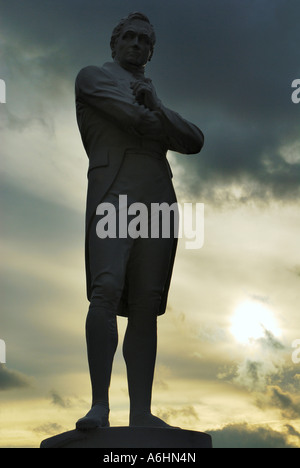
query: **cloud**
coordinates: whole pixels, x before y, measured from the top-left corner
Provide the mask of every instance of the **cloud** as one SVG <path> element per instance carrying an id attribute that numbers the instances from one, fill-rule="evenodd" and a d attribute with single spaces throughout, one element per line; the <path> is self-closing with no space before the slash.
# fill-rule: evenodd
<path id="1" fill-rule="evenodd" d="M 264 329 L 264 337 L 259 339 L 263 346 L 270 348 L 272 348 L 278 350 L 283 350 L 286 348 L 285 347 L 272 333 L 272 332 L 266 329 Z"/>
<path id="2" fill-rule="evenodd" d="M 191 405 L 180 408 L 174 408 L 168 407 L 161 409 L 157 411 L 157 416 L 169 423 L 172 424 L 172 421 L 179 419 L 183 424 L 192 425 L 199 421 L 199 416 L 195 408 Z"/>
<path id="3" fill-rule="evenodd" d="M 6 180 L 2 180 L 1 187 L 1 213 L 3 221 L 2 238 L 19 245 L 24 252 L 29 251 L 36 254 L 38 252 L 40 256 L 44 256 L 50 253 L 54 254 L 59 251 L 64 252 L 68 249 L 73 249 L 80 248 L 83 237 L 83 214 L 76 213 L 76 206 L 74 202 L 74 209 L 61 205 L 58 200 L 52 200 L 36 193 L 31 193 L 29 190 L 17 185 L 17 183 Z"/>
<path id="4" fill-rule="evenodd" d="M 293 443 L 289 442 L 287 433 L 282 433 L 267 426 L 251 426 L 246 423 L 239 423 L 237 424 L 230 424 L 225 426 L 221 429 L 215 430 L 210 430 L 204 431 L 211 435 L 214 448 L 298 448 Z"/>
<path id="5" fill-rule="evenodd" d="M 32 429 L 33 431 L 34 432 L 40 434 L 55 435 L 62 432 L 63 431 L 63 427 L 60 425 L 56 423 L 47 423 L 38 426 Z"/>
<path id="6" fill-rule="evenodd" d="M 300 432 L 299 432 L 292 426 L 290 424 L 286 424 L 285 426 L 289 434 L 296 437 L 300 439 Z"/>
<path id="7" fill-rule="evenodd" d="M 146 13 L 155 27 L 158 38 L 153 60 L 149 66 L 149 73 L 157 85 L 158 93 L 166 104 L 200 126 L 206 137 L 204 149 L 198 157 L 178 158 L 178 163 L 183 168 L 187 191 L 190 195 L 219 203 L 247 202 L 254 199 L 268 201 L 272 199 L 291 201 L 299 196 L 300 164 L 298 159 L 287 157 L 284 149 L 299 146 L 298 108 L 290 102 L 291 84 L 299 72 L 296 45 L 300 41 L 297 20 L 300 7 L 298 0 L 290 0 L 287 7 L 285 0 L 277 0 L 269 4 L 255 2 L 232 0 L 226 2 L 205 0 L 200 2 L 190 2 L 188 8 L 181 2 L 139 2 L 138 9 Z M 75 76 L 82 66 L 93 63 L 99 64 L 111 59 L 109 41 L 112 29 L 121 18 L 138 7 L 135 3 L 115 0 L 113 9 L 110 1 L 104 0 L 100 3 L 93 0 L 87 2 L 66 0 L 37 2 L 28 0 L 22 4 L 13 0 L 3 5 L 5 49 L 4 60 L 8 81 L 15 82 L 14 91 L 20 93 L 16 110 L 31 111 L 30 117 L 53 128 L 56 117 L 48 114 L 54 103 L 58 113 L 64 95 L 72 101 Z M 16 125 L 28 125 L 15 111 L 10 120 Z M 166 62 L 166 56 L 173 59 Z"/>
<path id="8" fill-rule="evenodd" d="M 224 366 L 222 371 L 218 374 L 218 378 L 228 382 L 247 391 L 251 397 L 253 404 L 258 408 L 262 410 L 268 410 L 279 411 L 282 418 L 292 420 L 299 419 L 300 415 L 300 403 L 298 387 L 298 375 L 295 366 L 290 365 L 289 350 L 278 339 L 274 337 L 270 331 L 265 330 L 265 337 L 255 340 L 249 348 L 252 358 L 242 355 L 240 361 L 229 366 Z"/>
<path id="9" fill-rule="evenodd" d="M 24 374 L 4 368 L 0 368 L 0 390 L 25 388 L 30 382 L 25 374 L 51 379 L 51 386 L 56 387 L 56 380 L 71 370 L 79 381 L 78 393 L 86 391 L 79 372 L 86 372 L 86 365 L 83 321 L 86 311 L 84 283 L 83 233 L 87 162 L 76 125 L 74 99 L 74 78 L 81 67 L 111 60 L 109 42 L 111 31 L 120 18 L 137 9 L 147 13 L 157 32 L 157 46 L 146 73 L 151 77 L 163 102 L 199 126 L 205 134 L 205 146 L 199 156 L 169 155 L 174 168 L 174 182 L 180 186 L 184 198 L 231 208 L 254 201 L 267 204 L 274 199 L 281 202 L 298 202 L 300 181 L 299 140 L 299 106 L 291 103 L 291 81 L 300 76 L 298 56 L 300 1 L 203 0 L 199 2 L 128 0 L 69 0 L 11 0 L 1 5 L 1 76 L 7 83 L 7 104 L 1 108 L 1 155 L 4 161 L 2 211 L 5 257 L 3 272 L 3 319 L 11 338 L 10 358 Z M 217 384 L 211 395 L 226 401 L 226 396 L 217 388 L 229 388 L 232 393 L 234 419 L 236 392 L 245 404 L 245 418 L 256 409 L 263 421 L 268 411 L 283 417 L 297 418 L 298 390 L 294 368 L 287 366 L 285 344 L 267 331 L 247 356 L 226 332 L 232 304 L 243 288 L 257 291 L 256 298 L 261 301 L 273 300 L 275 296 L 282 305 L 281 312 L 290 328 L 296 323 L 294 284 L 300 276 L 299 264 L 284 277 L 282 271 L 296 262 L 293 231 L 297 225 L 297 213 L 265 210 L 266 218 L 259 216 L 259 209 L 253 212 L 242 209 L 233 217 L 227 216 L 214 222 L 213 208 L 206 211 L 206 243 L 199 257 L 195 251 L 183 270 L 179 262 L 171 300 L 177 305 L 162 324 L 160 363 L 171 370 L 169 375 L 162 371 L 156 378 L 156 389 L 164 396 L 175 380 L 197 391 L 203 383 Z M 292 426 L 284 433 L 242 424 L 228 426 L 214 433 L 225 438 L 228 443 L 278 445 L 288 445 L 287 435 L 297 437 Z M 178 418 L 195 425 L 199 423 L 196 405 L 168 407 L 161 413 L 172 422 Z M 50 396 L 52 411 L 75 407 L 75 400 L 53 389 Z M 232 411 L 230 405 L 220 411 L 216 424 Z M 68 379 L 70 395 L 73 391 L 72 380 Z"/>
<path id="10" fill-rule="evenodd" d="M 283 418 L 292 419 L 296 419 L 300 418 L 300 400 L 298 396 L 299 395 L 295 396 L 288 392 L 284 392 L 278 385 L 276 386 L 268 386 L 264 395 L 260 395 L 256 405 L 262 408 L 272 408 L 280 410 Z"/>
<path id="11" fill-rule="evenodd" d="M 8 390 L 17 389 L 29 388 L 32 386 L 32 382 L 30 378 L 24 374 L 18 371 L 8 369 L 4 364 L 0 364 L 0 391 L 4 391 Z"/>
<path id="12" fill-rule="evenodd" d="M 69 408 L 71 405 L 71 403 L 69 399 L 66 399 L 61 396 L 57 391 L 53 390 L 50 392 L 51 402 L 52 404 L 57 406 L 61 408 Z"/>
<path id="13" fill-rule="evenodd" d="M 300 277 L 300 265 L 296 265 L 290 269 L 291 272 L 297 276 Z"/>
<path id="14" fill-rule="evenodd" d="M 239 360 L 226 368 L 220 370 L 218 375 L 220 379 L 229 381 L 250 391 L 263 392 L 268 384 L 280 380 L 284 372 L 287 368 L 286 359 L 286 347 L 268 330 L 264 330 L 265 337 L 254 340 L 249 347 L 250 358 L 247 354 L 241 356 Z"/>
<path id="15" fill-rule="evenodd" d="M 283 392 L 278 386 L 274 386 L 269 389 L 271 396 L 272 401 L 275 407 L 277 407 L 281 409 L 284 416 L 293 419 L 300 417 L 300 409 L 299 400 L 297 403 L 291 395 L 286 392 Z"/>

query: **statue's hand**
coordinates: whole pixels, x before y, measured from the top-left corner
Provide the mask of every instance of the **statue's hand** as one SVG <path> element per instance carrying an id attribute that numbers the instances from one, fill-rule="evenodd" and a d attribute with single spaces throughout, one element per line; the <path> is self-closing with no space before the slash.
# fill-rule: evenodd
<path id="1" fill-rule="evenodd" d="M 159 109 L 160 101 L 157 96 L 154 88 L 151 81 L 137 81 L 131 84 L 131 87 L 135 96 L 137 102 L 141 105 L 143 105 L 150 110 L 154 111 Z"/>

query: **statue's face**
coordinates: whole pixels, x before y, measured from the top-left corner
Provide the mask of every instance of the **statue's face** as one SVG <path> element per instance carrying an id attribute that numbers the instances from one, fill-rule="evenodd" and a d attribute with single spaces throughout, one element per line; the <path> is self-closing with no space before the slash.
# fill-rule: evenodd
<path id="1" fill-rule="evenodd" d="M 115 59 L 119 62 L 121 66 L 131 65 L 138 66 L 145 66 L 148 61 L 151 54 L 151 27 L 145 21 L 133 20 L 126 23 L 123 28 L 119 37 L 115 45 L 115 53 L 116 51 Z"/>

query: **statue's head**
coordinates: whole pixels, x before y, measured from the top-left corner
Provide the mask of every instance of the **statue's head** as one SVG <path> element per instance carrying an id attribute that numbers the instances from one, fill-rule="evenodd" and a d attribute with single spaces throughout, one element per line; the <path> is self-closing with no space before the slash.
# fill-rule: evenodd
<path id="1" fill-rule="evenodd" d="M 127 51 L 126 61 L 134 61 L 145 62 L 138 65 L 145 65 L 152 58 L 154 47 L 156 40 L 154 29 L 149 20 L 148 17 L 141 13 L 137 12 L 129 14 L 126 18 L 122 19 L 114 29 L 112 33 L 110 44 L 113 58 L 120 61 L 120 56 L 124 57 L 126 47 Z M 138 53 L 139 48 L 139 57 L 137 57 Z"/>

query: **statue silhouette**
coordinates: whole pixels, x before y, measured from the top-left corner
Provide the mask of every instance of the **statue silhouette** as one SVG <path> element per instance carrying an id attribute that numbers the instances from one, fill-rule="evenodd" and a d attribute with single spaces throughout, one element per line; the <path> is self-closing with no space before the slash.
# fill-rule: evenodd
<path id="1" fill-rule="evenodd" d="M 163 105 L 157 95 L 152 81 L 145 76 L 145 66 L 152 57 L 155 43 L 155 32 L 147 17 L 140 13 L 133 13 L 121 20 L 113 31 L 110 43 L 113 61 L 101 66 L 87 66 L 80 71 L 76 79 L 76 113 L 83 144 L 89 159 L 87 203 L 86 210 L 86 265 L 87 295 L 90 302 L 86 323 L 87 350 L 92 390 L 92 406 L 89 412 L 77 422 L 76 427 L 81 430 L 109 426 L 109 390 L 113 361 L 118 342 L 117 315 L 129 317 L 123 345 L 123 353 L 126 363 L 130 405 L 129 426 L 171 427 L 151 413 L 152 388 L 157 348 L 157 317 L 165 312 L 177 244 L 175 215 L 169 219 L 171 235 L 150 237 L 123 235 L 102 237 L 97 236 L 97 224 L 100 218 L 97 214 L 99 204 L 110 203 L 114 208 L 120 216 L 119 196 L 126 194 L 128 203 L 142 203 L 149 207 L 154 203 L 166 203 L 170 206 L 177 202 L 172 182 L 172 173 L 166 157 L 168 149 L 185 154 L 197 154 L 203 146 L 203 134 L 197 127 Z M 124 232 L 124 227 L 117 216 L 117 233 Z M 154 222 L 150 216 L 149 225 Z"/>

